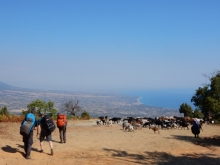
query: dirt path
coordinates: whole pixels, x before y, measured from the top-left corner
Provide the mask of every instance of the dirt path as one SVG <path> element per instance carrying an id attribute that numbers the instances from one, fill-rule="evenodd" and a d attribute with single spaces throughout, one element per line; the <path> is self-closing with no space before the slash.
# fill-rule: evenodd
<path id="1" fill-rule="evenodd" d="M 70 165 L 85 165 L 89 164 L 94 165 L 116 165 L 147 164 L 176 164 L 180 165 L 191 164 L 220 164 L 220 126 L 204 126 L 199 138 L 194 138 L 190 130 L 161 130 L 160 134 L 156 134 L 151 130 L 147 128 L 143 128 L 134 132 L 125 132 L 120 125 L 115 124 L 111 127 L 103 126 L 96 126 L 95 121 L 92 120 L 88 121 L 69 121 L 67 129 L 67 143 L 63 144 L 59 144 L 59 134 L 57 128 L 53 134 L 54 156 L 49 155 L 50 151 L 48 142 L 44 141 L 44 153 L 39 153 L 39 140 L 35 136 L 30 161 L 23 158 L 23 147 L 22 138 L 19 133 L 19 123 L 0 123 L 0 143 L 1 147 L 0 154 L 0 165 L 23 165 L 27 164 L 40 165 L 44 164 L 53 165 L 61 164 Z"/>

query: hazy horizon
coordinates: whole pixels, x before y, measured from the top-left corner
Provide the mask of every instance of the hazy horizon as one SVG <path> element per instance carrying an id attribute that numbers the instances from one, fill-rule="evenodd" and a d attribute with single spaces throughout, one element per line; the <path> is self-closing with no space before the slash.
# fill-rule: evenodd
<path id="1" fill-rule="evenodd" d="M 199 0 L 192 1 L 188 0 L 182 1 L 157 1 L 108 0 L 102 1 L 97 0 L 91 1 L 87 0 L 77 1 L 40 1 L 0 1 L 0 19 L 1 25 L 0 36 L 0 56 L 1 60 L 0 71 L 1 82 L 20 87 L 31 88 L 46 90 L 61 90 L 99 92 L 107 91 L 115 92 L 125 90 L 155 90 L 178 89 L 195 89 L 210 81 L 202 75 L 209 74 L 219 69 L 220 53 L 220 9 L 220 1 L 216 0 L 210 1 Z"/>
<path id="2" fill-rule="evenodd" d="M 196 108 L 191 101 L 192 96 L 195 94 L 196 89 L 168 89 L 140 90 L 128 90 L 108 91 L 102 91 L 97 92 L 87 91 L 78 91 L 64 90 L 54 89 L 52 90 L 43 90 L 42 91 L 49 92 L 74 93 L 78 93 L 93 94 L 98 95 L 96 94 L 105 95 L 107 94 L 112 95 L 117 94 L 127 96 L 133 96 L 137 97 L 137 101 L 139 100 L 140 103 L 148 106 L 164 108 L 168 108 L 177 110 L 179 109 L 181 104 L 183 103 L 187 103 L 189 105 L 194 109 Z M 42 90 L 36 88 L 30 89 L 29 87 L 30 90 L 35 90 L 40 91 Z M 0 88 L 2 84 L 3 83 L 5 83 L 0 81 Z M 13 87 L 17 87 L 19 86 L 13 85 L 12 84 Z M 7 84 L 5 84 L 10 86 L 12 85 Z M 22 88 L 26 88 L 24 87 L 19 87 Z"/>

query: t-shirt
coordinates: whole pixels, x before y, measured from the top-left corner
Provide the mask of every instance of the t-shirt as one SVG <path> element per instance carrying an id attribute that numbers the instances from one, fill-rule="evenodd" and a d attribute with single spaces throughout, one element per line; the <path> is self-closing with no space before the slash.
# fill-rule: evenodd
<path id="1" fill-rule="evenodd" d="M 39 126 L 40 124 L 41 130 L 41 132 L 48 132 L 44 125 L 43 117 L 41 117 L 37 122 Z"/>

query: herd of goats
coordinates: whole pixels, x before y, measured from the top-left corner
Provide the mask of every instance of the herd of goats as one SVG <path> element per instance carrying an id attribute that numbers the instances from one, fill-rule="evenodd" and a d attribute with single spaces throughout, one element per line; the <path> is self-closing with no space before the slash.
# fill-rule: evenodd
<path id="1" fill-rule="evenodd" d="M 185 129 L 185 128 L 189 130 L 189 126 L 192 125 L 195 118 L 185 117 L 176 117 L 178 116 L 170 117 L 163 116 L 161 117 L 151 118 L 143 117 L 145 118 L 135 117 L 131 117 L 123 118 L 123 119 L 119 117 L 108 118 L 108 116 L 102 116 L 98 117 L 101 120 L 96 121 L 97 126 L 105 125 L 108 126 L 112 126 L 113 123 L 121 124 L 123 129 L 126 131 L 132 131 L 143 128 L 143 127 L 151 129 L 155 132 L 154 133 L 159 132 L 160 129 Z M 210 120 L 198 119 L 198 118 L 196 119 L 200 126 L 201 131 L 202 129 L 202 125 L 205 123 L 209 124 L 214 122 L 211 120 Z"/>

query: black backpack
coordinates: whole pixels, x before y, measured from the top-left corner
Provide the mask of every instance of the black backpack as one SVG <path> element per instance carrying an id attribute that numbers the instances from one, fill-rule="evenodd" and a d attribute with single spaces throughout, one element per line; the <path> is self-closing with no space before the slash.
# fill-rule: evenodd
<path id="1" fill-rule="evenodd" d="M 42 120 L 43 120 L 43 124 L 46 130 L 50 131 L 48 132 L 53 132 L 56 128 L 56 126 L 51 117 L 49 116 L 51 115 L 45 115 Z"/>

